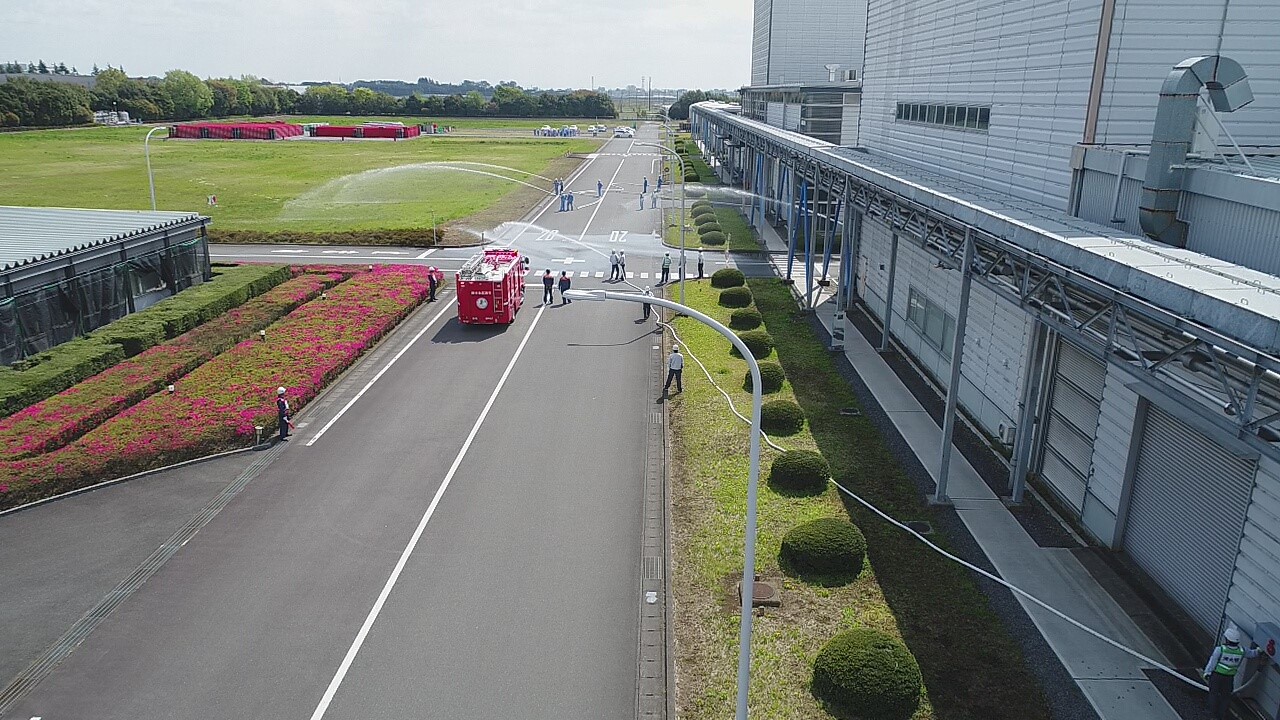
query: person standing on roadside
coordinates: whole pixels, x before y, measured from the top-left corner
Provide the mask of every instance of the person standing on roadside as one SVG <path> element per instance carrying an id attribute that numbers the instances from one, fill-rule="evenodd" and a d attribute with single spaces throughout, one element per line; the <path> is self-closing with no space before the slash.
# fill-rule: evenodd
<path id="1" fill-rule="evenodd" d="M 649 187 L 649 180 L 646 175 L 643 179 L 642 194 L 647 194 Z"/>
<path id="2" fill-rule="evenodd" d="M 699 280 L 704 278 L 704 261 L 703 252 L 700 247 L 697 252 L 697 269 L 698 273 L 697 277 Z"/>
<path id="3" fill-rule="evenodd" d="M 642 320 L 648 320 L 651 314 L 651 304 L 645 301 L 642 305 L 643 313 Z M 647 298 L 652 296 L 650 289 L 647 285 L 644 289 L 644 296 Z"/>
<path id="4" fill-rule="evenodd" d="M 567 192 L 568 211 L 574 211 L 574 195 L 572 191 Z"/>
<path id="5" fill-rule="evenodd" d="M 615 280 L 619 279 L 619 258 L 617 252 L 611 249 L 610 256 L 611 269 L 610 276 L 610 280 Z"/>
<path id="6" fill-rule="evenodd" d="M 434 266 L 430 266 L 428 269 L 428 275 L 429 293 L 428 302 L 434 302 L 436 299 L 436 294 L 439 283 L 438 269 Z"/>
<path id="7" fill-rule="evenodd" d="M 602 197 L 604 188 L 602 180 L 598 179 L 597 184 L 597 193 L 598 197 Z"/>
<path id="8" fill-rule="evenodd" d="M 671 257 L 669 252 L 666 252 L 662 260 L 660 285 L 664 285 L 670 283 L 670 269 L 672 262 Z"/>
<path id="9" fill-rule="evenodd" d="M 279 426 L 279 441 L 288 441 L 289 431 L 292 424 L 290 417 L 290 411 L 289 404 L 285 396 L 286 392 L 286 388 L 282 386 L 277 388 L 277 398 L 276 402 L 277 406 Z"/>
<path id="10" fill-rule="evenodd" d="M 554 299 L 554 290 L 555 278 L 549 268 L 545 270 L 542 280 L 544 287 L 543 305 L 548 305 L 552 303 Z"/>
<path id="11" fill-rule="evenodd" d="M 571 287 L 571 280 L 567 274 L 567 271 L 562 271 L 558 282 L 559 290 L 561 294 L 561 305 L 571 302 L 571 299 L 568 299 L 565 294 Z"/>
<path id="12" fill-rule="evenodd" d="M 645 194 L 641 193 L 639 197 L 639 207 L 638 209 L 642 211 L 644 209 L 645 199 Z"/>
<path id="13" fill-rule="evenodd" d="M 674 379 L 677 389 L 677 393 L 682 393 L 682 372 L 684 361 L 683 357 L 680 353 L 680 349 L 678 345 L 674 345 L 672 351 L 667 360 L 668 372 L 664 386 L 664 396 L 667 392 Z"/>
<path id="14" fill-rule="evenodd" d="M 625 251 L 619 251 L 619 268 L 620 274 L 619 279 L 623 281 L 627 280 L 626 269 L 626 260 Z"/>

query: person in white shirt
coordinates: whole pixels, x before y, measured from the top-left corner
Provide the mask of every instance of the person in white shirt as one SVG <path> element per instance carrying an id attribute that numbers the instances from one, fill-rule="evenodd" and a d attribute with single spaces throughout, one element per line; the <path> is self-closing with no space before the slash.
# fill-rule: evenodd
<path id="1" fill-rule="evenodd" d="M 664 388 L 664 394 L 668 391 L 674 379 L 678 393 L 682 391 L 682 372 L 684 359 L 678 346 L 673 346 L 672 351 L 667 360 L 668 372 Z"/>

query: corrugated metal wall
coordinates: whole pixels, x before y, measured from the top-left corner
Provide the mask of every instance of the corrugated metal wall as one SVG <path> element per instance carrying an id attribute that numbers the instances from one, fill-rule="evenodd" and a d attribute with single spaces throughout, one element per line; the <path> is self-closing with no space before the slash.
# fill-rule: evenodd
<path id="1" fill-rule="evenodd" d="M 1117 539 L 1117 524 L 1135 426 L 1139 397 L 1136 391 L 1130 387 L 1131 380 L 1122 372 L 1113 366 L 1108 366 L 1101 403 L 1092 461 L 1092 469 L 1081 520 L 1092 536 L 1105 546 L 1115 548 Z"/>
<path id="2" fill-rule="evenodd" d="M 958 401 L 969 416 L 991 435 L 996 435 L 1000 424 L 1013 424 L 1033 325 L 1030 317 L 1018 307 L 999 299 L 990 291 L 975 282 L 972 288 Z M 949 374 L 950 360 L 930 344 L 906 321 L 909 290 L 913 287 L 954 313 L 960 294 L 959 272 L 935 268 L 936 262 L 921 248 L 905 239 L 900 239 L 892 327 L 893 334 L 934 377 L 944 384 Z M 873 312 L 882 320 L 887 289 L 891 235 L 883 225 L 869 219 L 865 221 L 857 264 L 865 282 L 864 296 Z"/>
<path id="3" fill-rule="evenodd" d="M 771 4 L 772 10 L 767 39 L 768 57 L 766 62 L 758 63 L 753 52 L 752 85 L 789 83 L 824 82 L 830 80 L 825 64 L 839 64 L 842 69 L 857 69 L 861 75 L 863 41 L 865 36 L 866 0 L 773 0 L 769 3 L 758 0 L 756 6 L 756 21 L 753 51 L 760 47 L 760 18 L 763 4 Z M 767 79 L 757 80 L 762 63 L 767 69 Z"/>
<path id="4" fill-rule="evenodd" d="M 751 78 L 751 85 L 756 86 L 768 84 L 768 75 L 770 47 L 771 19 L 773 0 L 755 0 L 754 12 Z"/>
<path id="5" fill-rule="evenodd" d="M 1237 264 L 1275 275 L 1280 275 L 1280 212 L 1213 197 L 1184 192 L 1179 217 L 1189 223 L 1188 249 Z"/>
<path id="6" fill-rule="evenodd" d="M 1115 175 L 1093 170 L 1084 170 L 1084 178 L 1081 190 L 1079 214 L 1081 218 L 1126 231 L 1142 237 L 1143 232 L 1139 222 L 1138 211 L 1141 193 L 1142 178 L 1127 176 L 1122 187 L 1116 217 L 1121 218 L 1122 222 L 1111 222 L 1115 188 Z"/>
<path id="7" fill-rule="evenodd" d="M 1263 457 L 1260 461 L 1229 593 L 1226 614 L 1247 634 L 1252 635 L 1258 622 L 1280 622 L 1280 586 L 1276 581 L 1276 570 L 1280 563 L 1280 464 Z M 1267 671 L 1254 697 L 1268 714 L 1274 716 L 1280 706 L 1280 674 Z"/>
<path id="8" fill-rule="evenodd" d="M 1239 112 L 1219 116 L 1241 145 L 1276 145 L 1280 140 L 1280 53 L 1275 52 L 1280 38 L 1280 13 L 1274 0 L 1121 0 L 1117 4 L 1097 139 L 1101 144 L 1149 144 L 1159 89 L 1172 67 L 1187 58 L 1220 53 L 1240 62 L 1249 75 L 1255 101 Z M 1219 52 L 1219 33 L 1225 6 L 1227 17 Z"/>

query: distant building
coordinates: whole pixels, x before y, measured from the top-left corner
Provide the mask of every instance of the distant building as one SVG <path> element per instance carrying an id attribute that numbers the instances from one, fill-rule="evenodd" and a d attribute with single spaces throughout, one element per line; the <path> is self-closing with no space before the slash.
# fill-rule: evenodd
<path id="1" fill-rule="evenodd" d="M 210 271 L 206 229 L 211 219 L 194 213 L 103 210 L 0 206 L 0 363 L 8 364 L 72 339 L 207 279 Z"/>

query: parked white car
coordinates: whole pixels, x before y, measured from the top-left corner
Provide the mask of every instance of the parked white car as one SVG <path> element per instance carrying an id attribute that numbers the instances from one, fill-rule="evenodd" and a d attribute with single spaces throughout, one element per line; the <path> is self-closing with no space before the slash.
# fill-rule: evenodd
<path id="1" fill-rule="evenodd" d="M 634 138 L 635 134 L 634 130 L 628 127 L 620 126 L 614 129 L 614 136 L 621 138 Z"/>

